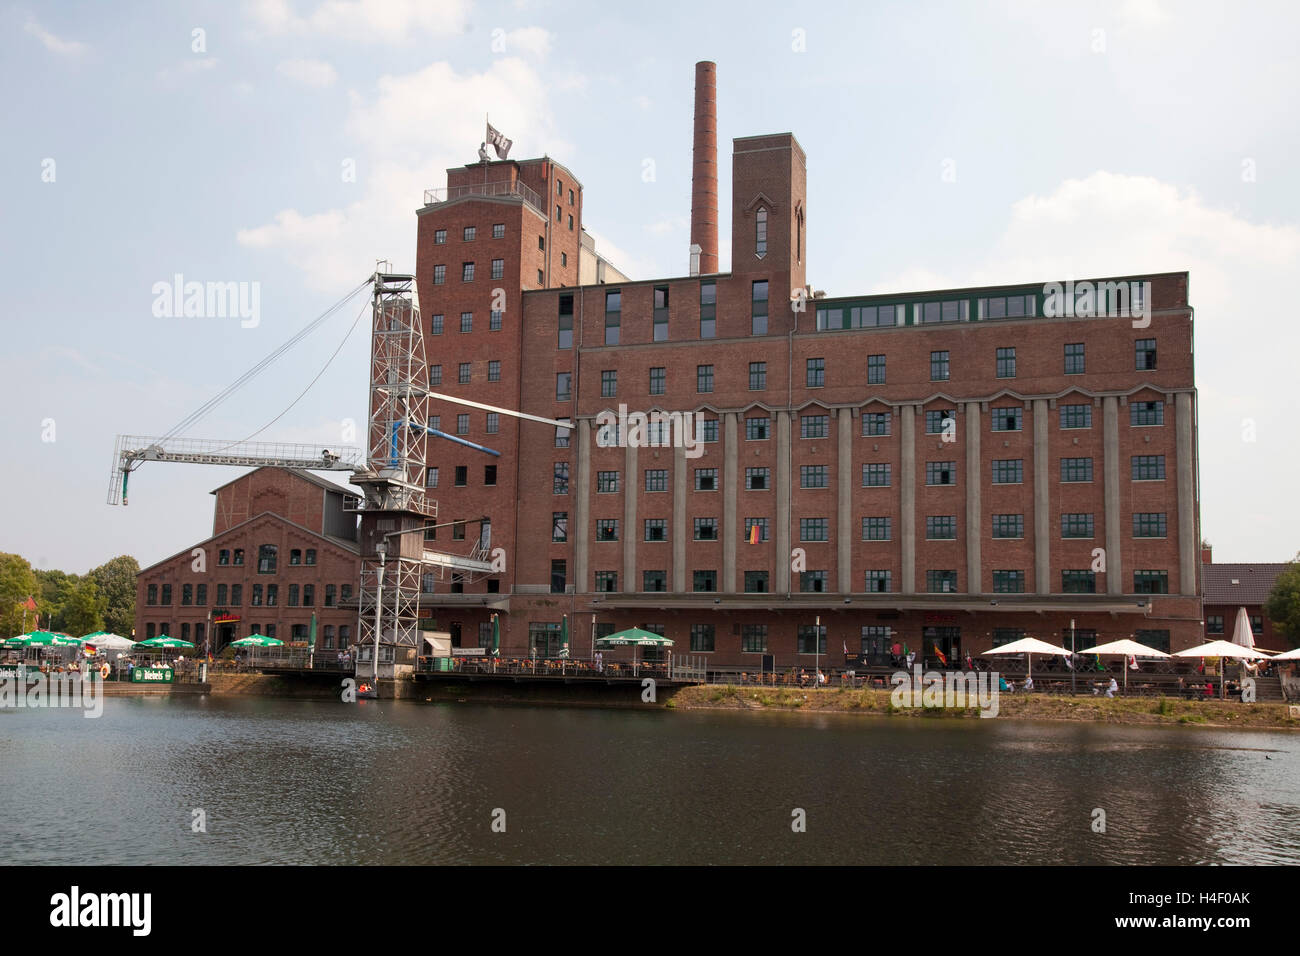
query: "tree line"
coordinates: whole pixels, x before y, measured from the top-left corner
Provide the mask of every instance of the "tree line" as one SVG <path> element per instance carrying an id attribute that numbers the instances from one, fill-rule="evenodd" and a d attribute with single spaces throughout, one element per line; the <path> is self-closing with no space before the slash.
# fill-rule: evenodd
<path id="1" fill-rule="evenodd" d="M 0 637 L 12 637 L 38 628 L 79 636 L 103 630 L 129 637 L 134 623 L 138 561 L 129 555 L 118 556 L 82 575 L 70 574 L 64 571 L 35 569 L 19 554 L 0 553 Z"/>

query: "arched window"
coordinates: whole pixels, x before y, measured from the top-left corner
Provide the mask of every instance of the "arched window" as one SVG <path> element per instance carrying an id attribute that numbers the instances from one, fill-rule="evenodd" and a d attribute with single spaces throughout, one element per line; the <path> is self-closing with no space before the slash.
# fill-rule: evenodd
<path id="1" fill-rule="evenodd" d="M 766 208 L 760 206 L 756 212 L 756 255 L 761 257 L 765 255 L 767 250 L 767 228 L 768 214 Z"/>

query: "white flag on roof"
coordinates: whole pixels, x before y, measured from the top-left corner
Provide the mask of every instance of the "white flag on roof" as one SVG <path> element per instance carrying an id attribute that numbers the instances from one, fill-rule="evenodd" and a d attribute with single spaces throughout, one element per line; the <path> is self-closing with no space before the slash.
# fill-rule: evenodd
<path id="1" fill-rule="evenodd" d="M 499 159 L 505 160 L 512 145 L 512 140 L 506 138 L 503 134 L 488 123 L 486 127 L 487 132 L 486 137 L 486 141 L 494 147 Z"/>

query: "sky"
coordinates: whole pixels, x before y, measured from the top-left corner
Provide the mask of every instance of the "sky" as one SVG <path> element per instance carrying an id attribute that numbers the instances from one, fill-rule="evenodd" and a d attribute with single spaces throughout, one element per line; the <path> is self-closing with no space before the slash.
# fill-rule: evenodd
<path id="1" fill-rule="evenodd" d="M 132 475 L 129 507 L 106 504 L 115 435 L 163 435 L 366 278 L 380 258 L 411 271 L 423 189 L 445 186 L 445 168 L 475 161 L 486 115 L 513 142 L 512 158 L 553 155 L 585 184 L 584 219 L 601 252 L 635 279 L 687 273 L 694 62 L 717 62 L 721 236 L 729 235 L 730 139 L 791 130 L 808 153 L 808 278 L 814 288 L 842 295 L 1188 270 L 1195 317 L 1202 525 L 1219 561 L 1285 561 L 1300 551 L 1294 373 L 1300 337 L 1287 303 L 1300 270 L 1299 8 L 1293 4 L 1125 0 L 1098 2 L 611 3 L 444 0 L 250 0 L 246 2 L 22 3 L 0 7 L 0 277 L 5 288 L 0 383 L 3 392 L 0 550 L 23 554 L 37 567 L 81 573 L 122 552 L 148 566 L 210 535 L 212 489 L 241 473 L 228 467 L 148 464 Z M 343 444 L 365 419 L 367 338 L 356 300 L 186 433 L 187 437 L 236 440 L 261 430 L 259 440 Z M 175 279 L 238 283 L 249 307 L 242 315 L 184 317 L 166 309 Z"/>

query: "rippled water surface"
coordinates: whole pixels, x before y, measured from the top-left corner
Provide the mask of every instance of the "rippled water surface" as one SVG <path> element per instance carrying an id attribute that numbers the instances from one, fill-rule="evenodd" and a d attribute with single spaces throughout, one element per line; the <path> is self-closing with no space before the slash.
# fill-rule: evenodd
<path id="1" fill-rule="evenodd" d="M 100 720 L 69 710 L 0 711 L 0 863 L 815 863 L 1300 863 L 1300 738 L 1291 734 L 992 720 L 960 721 L 768 714 L 684 713 L 364 701 L 355 705 L 269 698 L 108 698 Z M 206 810 L 207 833 L 192 833 L 192 810 Z M 1094 807 L 1106 811 L 1106 833 L 1092 832 Z M 794 809 L 806 811 L 806 833 L 791 832 Z M 496 809 L 504 810 L 506 833 L 491 830 Z"/>

